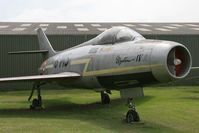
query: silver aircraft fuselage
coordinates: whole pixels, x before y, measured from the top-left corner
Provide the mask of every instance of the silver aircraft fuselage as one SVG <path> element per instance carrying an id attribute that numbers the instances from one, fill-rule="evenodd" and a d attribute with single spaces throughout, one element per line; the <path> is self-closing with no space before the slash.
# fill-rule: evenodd
<path id="1" fill-rule="evenodd" d="M 129 88 L 134 87 L 139 84 L 146 84 L 158 82 L 166 82 L 186 76 L 189 69 L 191 63 L 189 61 L 183 62 L 185 66 L 182 73 L 177 76 L 168 66 L 168 58 L 172 50 L 177 49 L 187 56 L 185 60 L 191 57 L 188 51 L 183 45 L 178 43 L 169 41 L 150 40 L 144 39 L 140 39 L 142 40 L 124 42 L 116 43 L 117 44 L 96 45 L 92 44 L 92 41 L 87 43 L 88 44 L 78 47 L 76 47 L 63 51 L 48 59 L 42 64 L 39 70 L 40 74 L 53 74 L 67 72 L 71 72 L 80 73 L 82 78 L 74 82 L 69 83 L 62 81 L 57 83 L 66 86 L 71 86 L 83 88 L 103 88 L 112 89 Z"/>

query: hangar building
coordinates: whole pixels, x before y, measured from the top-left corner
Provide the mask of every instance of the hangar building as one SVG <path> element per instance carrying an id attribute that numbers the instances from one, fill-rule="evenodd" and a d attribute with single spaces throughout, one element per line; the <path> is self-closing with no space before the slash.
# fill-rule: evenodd
<path id="1" fill-rule="evenodd" d="M 0 22 L 0 77 L 20 76 L 37 74 L 37 70 L 40 65 L 41 61 L 41 55 L 8 55 L 8 52 L 12 51 L 16 51 L 37 50 L 39 46 L 36 34 L 36 28 L 41 27 L 45 31 L 54 49 L 58 51 L 66 49 L 79 44 L 92 38 L 96 36 L 105 30 L 114 26 L 125 26 L 134 29 L 148 39 L 158 39 L 175 41 L 184 44 L 190 51 L 192 56 L 193 62 L 193 67 L 199 66 L 199 60 L 198 62 L 199 52 L 199 23 L 40 23 L 5 22 Z M 15 88 L 16 89 L 20 88 L 21 89 L 29 88 L 33 85 L 30 83 L 10 83 L 8 84 L 1 84 L 0 89 L 11 89 Z M 197 69 L 193 69 L 189 75 L 190 76 L 198 75 L 199 71 Z"/>

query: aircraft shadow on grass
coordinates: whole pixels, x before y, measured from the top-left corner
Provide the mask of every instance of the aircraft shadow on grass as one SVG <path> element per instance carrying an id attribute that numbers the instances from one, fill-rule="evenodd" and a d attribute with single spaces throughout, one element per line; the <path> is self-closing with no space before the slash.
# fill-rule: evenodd
<path id="1" fill-rule="evenodd" d="M 92 124 L 97 125 L 103 128 L 116 132 L 123 132 L 127 130 L 131 130 L 137 127 L 133 126 L 129 126 L 129 124 L 123 123 L 122 118 L 120 117 L 128 108 L 124 105 L 126 101 L 119 99 L 113 99 L 111 100 L 111 104 L 106 104 L 104 105 L 99 102 L 97 102 L 86 104 L 82 104 L 72 103 L 67 97 L 64 101 L 61 99 L 56 100 L 52 99 L 48 100 L 44 100 L 45 106 L 46 104 L 45 109 L 37 111 L 32 111 L 27 108 L 11 109 L 0 109 L 0 117 L 7 118 L 28 118 L 32 119 L 36 118 L 49 119 L 59 119 L 76 120 L 85 121 Z M 173 131 L 175 130 L 168 128 L 170 127 L 164 127 L 161 125 L 154 124 L 152 123 L 147 123 L 149 124 L 145 124 L 139 125 L 138 128 L 143 128 L 149 131 L 149 130 L 154 131 L 159 131 L 160 126 L 161 127 L 166 130 Z M 150 101 L 154 97 L 152 96 L 146 96 L 143 98 L 139 98 L 135 100 L 136 104 L 136 106 L 138 106 L 145 103 Z"/>
<path id="2" fill-rule="evenodd" d="M 43 113 L 50 113 L 49 115 L 50 119 L 52 116 L 51 112 L 64 112 L 58 116 L 63 115 L 65 114 L 63 113 L 77 114 L 81 114 L 81 115 L 87 112 L 91 112 L 95 113 L 95 111 L 99 111 L 100 109 L 100 113 L 106 112 L 111 110 L 118 109 L 123 107 L 127 109 L 129 108 L 126 105 L 125 107 L 126 101 L 119 99 L 112 99 L 110 104 L 101 104 L 101 102 L 86 103 L 80 104 L 71 102 L 69 99 L 65 98 L 64 100 L 62 99 L 48 99 L 43 101 L 45 106 L 44 109 L 40 110 L 29 110 L 29 108 L 16 108 L 6 109 L 0 108 L 0 118 L 1 116 L 8 117 L 22 117 L 20 116 L 29 117 L 38 117 L 33 114 L 38 114 L 38 116 L 41 117 L 43 116 Z M 144 103 L 147 102 L 153 98 L 153 96 L 146 96 L 143 98 L 139 98 L 135 100 L 136 106 L 140 106 L 139 105 Z M 115 113 L 118 111 L 116 110 L 113 112 Z M 41 116 L 39 114 L 42 114 Z M 46 114 L 45 117 L 47 116 Z"/>

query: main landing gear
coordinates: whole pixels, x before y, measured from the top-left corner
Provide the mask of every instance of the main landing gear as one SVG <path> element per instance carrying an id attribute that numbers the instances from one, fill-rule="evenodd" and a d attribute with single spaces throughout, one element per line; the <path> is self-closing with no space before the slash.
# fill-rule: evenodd
<path id="1" fill-rule="evenodd" d="M 132 102 L 133 98 L 128 98 L 127 102 L 129 109 L 129 110 L 126 115 L 126 122 L 128 123 L 139 122 L 140 120 L 140 118 L 138 112 L 136 110 L 135 104 Z"/>
<path id="2" fill-rule="evenodd" d="M 101 103 L 104 104 L 109 104 L 110 102 L 110 98 L 108 94 L 112 94 L 111 93 L 110 91 L 102 91 L 101 94 Z"/>
<path id="3" fill-rule="evenodd" d="M 39 110 L 44 108 L 42 108 L 42 104 L 41 89 L 40 88 L 41 84 L 38 84 L 34 83 L 33 86 L 31 93 L 28 99 L 29 102 L 31 100 L 34 93 L 34 90 L 37 90 L 37 98 L 35 98 L 32 100 L 32 104 L 30 105 L 30 109 L 33 110 Z"/>

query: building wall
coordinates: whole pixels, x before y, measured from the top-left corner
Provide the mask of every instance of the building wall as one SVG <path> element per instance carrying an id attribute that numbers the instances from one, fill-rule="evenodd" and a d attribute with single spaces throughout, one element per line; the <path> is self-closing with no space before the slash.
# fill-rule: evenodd
<path id="1" fill-rule="evenodd" d="M 8 55 L 7 53 L 11 51 L 37 50 L 39 48 L 38 43 L 37 36 L 35 35 L 0 35 L 0 77 L 20 76 L 25 75 L 30 75 L 37 74 L 37 70 L 40 65 L 42 61 L 41 55 L 37 54 L 27 55 Z M 199 62 L 198 60 L 199 54 L 198 49 L 199 51 L 199 35 L 147 35 L 144 37 L 151 39 L 158 39 L 175 41 L 183 44 L 190 50 L 193 60 L 193 66 L 199 66 Z M 92 38 L 97 35 L 48 35 L 49 39 L 55 50 L 63 50 L 71 47 L 81 43 Z M 18 83 L 0 84 L 0 89 L 26 89 L 31 88 L 32 84 L 30 83 L 26 83 L 22 82 L 24 83 Z M 194 70 L 190 75 L 199 75 L 198 71 Z"/>

